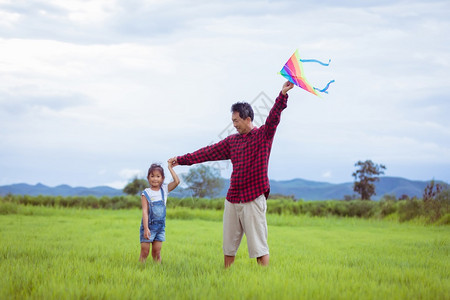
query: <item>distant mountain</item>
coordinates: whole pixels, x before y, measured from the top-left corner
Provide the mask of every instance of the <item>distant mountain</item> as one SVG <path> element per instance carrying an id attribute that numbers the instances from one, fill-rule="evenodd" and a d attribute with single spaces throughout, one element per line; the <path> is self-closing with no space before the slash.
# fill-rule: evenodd
<path id="1" fill-rule="evenodd" d="M 380 199 L 384 194 L 395 195 L 397 198 L 403 195 L 407 195 L 411 197 L 415 196 L 421 198 L 423 195 L 424 190 L 431 181 L 414 181 L 402 178 L 396 177 L 380 177 L 380 181 L 376 185 L 377 197 L 378 195 Z M 435 182 L 440 184 L 444 186 L 448 186 L 448 184 L 444 182 L 436 180 Z"/>
<path id="2" fill-rule="evenodd" d="M 295 199 L 312 200 L 343 200 L 346 195 L 350 196 L 356 194 L 353 190 L 353 182 L 336 184 L 324 182 L 310 181 L 302 179 L 291 179 L 293 180 L 282 181 L 270 180 L 271 194 L 281 194 L 289 196 L 293 195 Z M 373 200 L 380 200 L 385 194 L 394 195 L 398 198 L 404 195 L 421 198 L 424 190 L 430 181 L 415 181 L 397 177 L 380 177 L 379 181 L 375 183 L 376 189 L 376 195 L 371 198 Z M 225 197 L 229 184 L 229 180 L 224 179 L 225 187 L 220 193 L 220 197 Z M 444 182 L 436 180 L 437 183 L 447 186 L 449 185 Z"/>
<path id="3" fill-rule="evenodd" d="M 273 193 L 279 193 L 287 195 L 294 195 L 296 199 L 313 200 L 342 199 L 347 195 L 352 195 L 356 194 L 353 190 L 353 182 L 334 184 L 322 182 L 318 182 L 306 181 L 302 179 L 296 179 L 288 181 L 271 181 L 271 189 Z M 424 190 L 430 181 L 414 181 L 397 177 L 380 177 L 379 181 L 375 183 L 375 187 L 376 195 L 372 197 L 372 200 L 379 200 L 385 195 L 394 195 L 398 198 L 404 195 L 411 197 L 415 196 L 421 198 Z M 447 185 L 445 182 L 436 181 L 438 184 Z"/>
<path id="4" fill-rule="evenodd" d="M 19 184 L 14 184 L 10 185 L 0 186 L 0 195 L 12 194 L 27 195 L 35 196 L 40 195 L 65 196 L 86 196 L 91 195 L 100 197 L 101 196 L 116 196 L 123 195 L 122 190 L 115 189 L 107 186 L 100 186 L 91 188 L 81 187 L 72 187 L 68 185 L 61 185 L 54 187 L 49 187 L 40 183 L 33 185 L 21 183 Z"/>
<path id="5" fill-rule="evenodd" d="M 353 182 L 337 184 L 322 182 L 310 181 L 302 179 L 294 179 L 283 181 L 270 180 L 271 190 L 271 194 L 281 194 L 289 196 L 293 195 L 295 199 L 312 200 L 344 199 L 345 195 L 354 195 L 353 186 Z M 0 195 L 13 194 L 31 195 L 34 196 L 39 195 L 82 196 L 92 195 L 97 197 L 104 196 L 117 196 L 124 195 L 122 190 L 104 186 L 88 188 L 84 187 L 72 187 L 68 185 L 61 185 L 54 187 L 49 187 L 41 184 L 32 185 L 22 183 L 9 185 L 0 186 Z M 378 200 L 385 194 L 394 195 L 398 198 L 403 195 L 407 195 L 410 197 L 422 197 L 423 191 L 430 181 L 415 181 L 397 177 L 380 177 L 380 181 L 376 182 L 376 195 L 371 199 Z M 190 197 L 190 191 L 186 189 L 178 188 L 170 194 L 174 197 Z M 225 197 L 229 186 L 229 179 L 223 179 L 224 183 L 224 187 L 218 197 Z M 441 181 L 435 181 L 445 186 L 449 186 Z"/>

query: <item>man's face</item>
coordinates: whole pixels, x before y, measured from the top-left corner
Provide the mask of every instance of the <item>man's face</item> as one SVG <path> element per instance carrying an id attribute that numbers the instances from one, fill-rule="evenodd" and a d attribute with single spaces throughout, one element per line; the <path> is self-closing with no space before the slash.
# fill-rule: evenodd
<path id="1" fill-rule="evenodd" d="M 233 126 L 235 127 L 239 134 L 246 134 L 251 131 L 252 127 L 251 126 L 251 121 L 250 117 L 245 118 L 247 119 L 242 119 L 239 114 L 239 112 L 233 112 L 232 114 L 232 118 Z"/>

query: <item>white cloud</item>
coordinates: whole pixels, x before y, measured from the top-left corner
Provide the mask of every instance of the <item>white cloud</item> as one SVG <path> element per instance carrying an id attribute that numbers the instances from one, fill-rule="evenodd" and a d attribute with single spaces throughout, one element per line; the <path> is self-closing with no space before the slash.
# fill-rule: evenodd
<path id="1" fill-rule="evenodd" d="M 136 176 L 140 178 L 145 176 L 142 171 L 143 170 L 135 169 L 122 169 L 124 170 L 120 170 L 119 174 L 121 178 L 129 180 Z"/>
<path id="2" fill-rule="evenodd" d="M 218 139 L 218 135 L 230 122 L 229 110 L 232 103 L 243 100 L 250 101 L 262 91 L 275 99 L 284 79 L 277 73 L 297 47 L 304 58 L 333 59 L 329 67 L 304 64 L 310 82 L 320 86 L 332 79 L 336 80 L 326 97 L 319 99 L 299 89 L 290 91 L 290 100 L 275 138 L 270 165 L 270 175 L 275 179 L 303 178 L 315 180 L 326 178 L 335 182 L 347 181 L 357 160 L 369 159 L 385 164 L 401 176 L 413 173 L 410 169 L 401 175 L 401 168 L 417 163 L 426 179 L 432 174 L 444 174 L 442 164 L 448 164 L 450 144 L 449 119 L 450 36 L 449 5 L 446 1 L 416 1 L 407 3 L 399 1 L 304 3 L 302 10 L 295 10 L 296 2 L 224 1 L 185 2 L 137 1 L 67 1 L 27 2 L 0 1 L 0 138 L 6 146 L 0 149 L 0 169 L 7 170 L 8 176 L 0 178 L 3 183 L 38 181 L 49 184 L 98 185 L 107 183 L 119 186 L 129 179 L 122 176 L 121 170 L 145 170 L 153 162 L 166 162 L 169 157 L 193 151 Z M 54 171 L 45 175 L 33 165 L 38 157 L 40 168 Z"/>
<path id="3" fill-rule="evenodd" d="M 332 172 L 328 170 L 329 171 L 325 171 L 322 175 L 322 176 L 324 179 L 328 179 L 332 177 Z"/>

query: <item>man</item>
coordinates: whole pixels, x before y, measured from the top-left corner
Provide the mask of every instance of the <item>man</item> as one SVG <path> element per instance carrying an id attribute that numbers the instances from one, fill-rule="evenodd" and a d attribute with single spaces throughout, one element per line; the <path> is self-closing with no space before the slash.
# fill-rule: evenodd
<path id="1" fill-rule="evenodd" d="M 294 85 L 289 81 L 283 84 L 282 89 L 264 124 L 259 129 L 253 125 L 254 112 L 248 103 L 239 102 L 232 105 L 232 122 L 238 133 L 229 136 L 216 144 L 204 147 L 192 153 L 171 158 L 168 163 L 174 166 L 181 165 L 190 165 L 204 162 L 230 159 L 233 166 L 229 189 L 226 198 L 223 219 L 223 247 L 225 268 L 229 267 L 233 262 L 244 233 L 247 238 L 248 249 L 250 258 L 257 258 L 258 264 L 265 266 L 269 264 L 269 250 L 267 240 L 268 232 L 266 218 L 266 200 L 270 191 L 268 172 L 268 163 L 273 140 L 277 127 L 280 121 L 281 112 L 287 107 L 288 92 Z"/>

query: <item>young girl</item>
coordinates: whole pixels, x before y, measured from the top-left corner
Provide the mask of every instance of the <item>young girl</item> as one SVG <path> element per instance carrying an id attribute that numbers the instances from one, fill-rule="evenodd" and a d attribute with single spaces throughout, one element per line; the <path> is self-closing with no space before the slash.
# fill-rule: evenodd
<path id="1" fill-rule="evenodd" d="M 164 184 L 164 169 L 159 164 L 152 164 L 148 171 L 147 177 L 150 187 L 145 189 L 141 195 L 142 213 L 142 217 L 140 229 L 140 233 L 141 251 L 139 261 L 143 263 L 145 262 L 149 254 L 150 248 L 150 242 L 152 245 L 152 256 L 154 261 L 159 263 L 161 260 L 160 254 L 162 243 L 165 239 L 165 225 L 167 194 L 177 187 L 180 181 L 177 175 L 174 171 L 170 163 L 168 167 L 173 179 L 173 181 L 168 184 Z"/>

